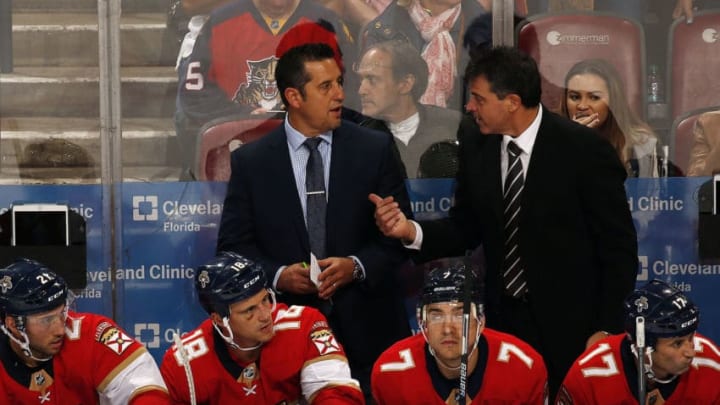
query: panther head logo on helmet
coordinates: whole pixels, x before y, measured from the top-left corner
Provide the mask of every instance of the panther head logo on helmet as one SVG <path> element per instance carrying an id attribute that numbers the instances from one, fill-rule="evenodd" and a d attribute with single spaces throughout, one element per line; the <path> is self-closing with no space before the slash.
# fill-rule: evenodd
<path id="1" fill-rule="evenodd" d="M 1 288 L 3 294 L 7 293 L 7 292 L 13 288 L 13 285 L 11 277 L 6 275 L 0 281 L 0 290 Z"/>
<path id="2" fill-rule="evenodd" d="M 636 290 L 627 297 L 624 304 L 625 308 L 625 329 L 630 338 L 634 341 L 636 337 L 636 319 L 641 316 L 645 319 L 645 332 L 646 342 L 649 347 L 653 347 L 659 338 L 667 338 L 684 336 L 696 331 L 699 323 L 699 308 L 676 288 L 660 280 L 653 280 Z"/>
<path id="3" fill-rule="evenodd" d="M 636 307 L 638 313 L 641 313 L 649 308 L 648 303 L 648 299 L 644 296 L 642 296 L 634 301 L 634 303 Z"/>
<path id="4" fill-rule="evenodd" d="M 202 307 L 210 314 L 216 312 L 222 317 L 227 317 L 229 313 L 229 308 L 231 304 L 247 299 L 258 293 L 267 286 L 267 280 L 263 267 L 259 264 L 245 257 L 232 252 L 222 252 L 216 257 L 199 267 L 196 279 L 196 287 Z"/>

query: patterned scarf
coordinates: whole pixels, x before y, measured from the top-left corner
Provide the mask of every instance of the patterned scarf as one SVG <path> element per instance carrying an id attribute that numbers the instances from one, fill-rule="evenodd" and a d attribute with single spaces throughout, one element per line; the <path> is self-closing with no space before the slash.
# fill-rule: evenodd
<path id="1" fill-rule="evenodd" d="M 427 44 L 422 53 L 423 59 L 427 62 L 429 70 L 429 79 L 427 89 L 419 101 L 422 103 L 445 107 L 453 89 L 454 80 L 457 75 L 456 56 L 456 46 L 449 32 L 461 13 L 461 3 L 437 16 L 432 16 L 427 13 L 420 4 L 419 0 L 414 0 L 408 7 L 409 16 Z"/>

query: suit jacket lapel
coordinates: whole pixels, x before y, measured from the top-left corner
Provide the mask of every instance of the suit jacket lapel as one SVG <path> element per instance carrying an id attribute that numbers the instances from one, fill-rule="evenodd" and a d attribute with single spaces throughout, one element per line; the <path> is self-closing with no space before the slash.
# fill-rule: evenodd
<path id="1" fill-rule="evenodd" d="M 503 222 L 503 194 L 501 168 L 501 161 L 500 157 L 502 141 L 502 135 L 491 135 L 488 146 L 485 150 L 488 151 L 484 157 L 488 165 L 487 168 L 489 175 L 487 178 L 492 182 L 489 185 L 490 196 L 493 196 L 491 204 L 498 219 L 501 225 Z M 488 135 L 479 135 L 483 137 Z"/>
<path id="2" fill-rule="evenodd" d="M 549 125 L 548 121 L 549 113 L 545 108 L 543 114 L 537 136 L 534 144 L 532 153 L 528 167 L 526 171 L 525 181 L 522 198 L 523 198 L 523 207 L 528 206 L 525 202 L 531 197 L 526 197 L 542 193 L 542 187 L 543 179 L 552 178 L 552 173 L 543 173 L 547 168 L 548 159 L 556 159 L 561 157 L 554 156 L 552 151 L 547 150 Z"/>
<path id="3" fill-rule="evenodd" d="M 291 162 L 287 142 L 287 138 L 284 129 L 284 124 L 280 128 L 269 135 L 273 137 L 269 145 L 270 151 L 267 158 L 271 161 L 268 166 L 270 171 L 265 177 L 273 183 L 266 186 L 275 188 L 279 197 L 278 201 L 271 201 L 270 204 L 279 204 L 287 209 L 277 208 L 277 215 L 283 215 L 287 216 L 287 222 L 293 224 L 301 244 L 306 251 L 310 252 L 309 240 L 303 212 Z"/>
<path id="4" fill-rule="evenodd" d="M 347 174 L 350 172 L 352 152 L 350 151 L 349 138 L 342 125 L 333 131 L 332 140 L 331 165 L 329 174 L 328 201 L 326 216 L 326 231 L 327 251 L 329 256 L 331 256 L 333 242 L 339 235 L 338 230 L 340 227 L 342 220 L 341 204 L 337 203 L 339 196 L 345 195 L 347 187 L 352 187 L 352 179 L 347 179 Z"/>

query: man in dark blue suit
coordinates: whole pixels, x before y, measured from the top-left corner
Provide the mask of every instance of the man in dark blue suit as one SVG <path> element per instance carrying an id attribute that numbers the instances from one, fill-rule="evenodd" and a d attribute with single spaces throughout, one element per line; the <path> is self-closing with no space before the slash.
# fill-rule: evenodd
<path id="1" fill-rule="evenodd" d="M 474 58 L 466 71 L 469 99 L 466 108 L 474 120 L 463 120 L 458 132 L 459 148 L 459 167 L 454 205 L 447 219 L 417 224 L 406 219 L 390 197 L 371 196 L 377 206 L 378 224 L 386 234 L 403 239 L 413 248 L 420 249 L 418 259 L 457 255 L 482 243 L 487 261 L 486 286 L 487 326 L 515 335 L 529 343 L 542 354 L 547 364 L 552 398 L 575 358 L 589 345 L 606 336 L 623 330 L 623 300 L 632 291 L 637 270 L 637 241 L 624 187 L 626 172 L 610 144 L 593 130 L 576 124 L 549 111 L 540 105 L 540 76 L 536 64 L 529 56 L 513 48 L 499 47 L 483 51 Z"/>
<path id="2" fill-rule="evenodd" d="M 231 155 L 232 169 L 219 232 L 218 251 L 234 251 L 262 262 L 281 300 L 289 304 L 310 305 L 324 311 L 336 335 L 345 348 L 354 377 L 360 381 L 364 391 L 369 394 L 369 376 L 373 363 L 380 353 L 398 339 L 410 335 L 395 271 L 406 258 L 405 250 L 398 241 L 382 235 L 375 225 L 373 216 L 374 206 L 367 199 L 368 193 L 392 195 L 406 215 L 410 215 L 409 201 L 404 183 L 404 175 L 391 135 L 366 129 L 341 119 L 341 112 L 344 99 L 343 74 L 333 57 L 333 50 L 325 44 L 307 44 L 289 49 L 279 60 L 276 72 L 277 83 L 287 111 L 285 123 L 261 139 L 237 149 Z M 313 251 L 322 269 L 318 288 L 311 280 L 307 264 Z M 320 184 L 309 185 L 320 164 Z"/>

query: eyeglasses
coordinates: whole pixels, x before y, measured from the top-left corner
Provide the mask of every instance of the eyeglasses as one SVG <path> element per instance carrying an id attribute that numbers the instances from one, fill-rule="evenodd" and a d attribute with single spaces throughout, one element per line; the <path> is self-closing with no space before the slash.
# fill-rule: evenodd
<path id="1" fill-rule="evenodd" d="M 42 330 L 49 330 L 58 322 L 63 325 L 64 325 L 67 319 L 68 311 L 67 305 L 60 312 L 53 314 L 41 316 L 31 316 L 33 315 L 27 317 L 27 322 Z"/>

